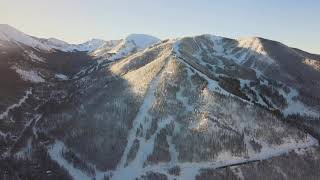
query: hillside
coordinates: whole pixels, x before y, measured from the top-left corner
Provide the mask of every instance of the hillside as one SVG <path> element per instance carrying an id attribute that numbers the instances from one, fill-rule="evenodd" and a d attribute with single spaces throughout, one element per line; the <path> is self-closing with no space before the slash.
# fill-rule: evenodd
<path id="1" fill-rule="evenodd" d="M 36 179 L 162 179 L 298 179 L 305 177 L 316 179 L 319 175 L 319 152 L 320 123 L 319 119 L 320 107 L 320 73 L 317 67 L 319 56 L 289 47 L 281 43 L 257 37 L 252 38 L 232 39 L 210 35 L 203 35 L 164 40 L 160 40 L 151 36 L 138 34 L 131 35 L 122 40 L 106 41 L 94 40 L 81 50 L 67 49 L 75 46 L 56 39 L 43 40 L 6 27 L 0 27 L 0 84 L 0 170 L 1 178 L 17 179 L 21 177 Z"/>

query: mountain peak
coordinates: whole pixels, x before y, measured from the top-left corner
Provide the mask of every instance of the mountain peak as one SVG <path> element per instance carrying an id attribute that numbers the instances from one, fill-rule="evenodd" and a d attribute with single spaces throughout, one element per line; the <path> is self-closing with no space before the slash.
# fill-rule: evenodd
<path id="1" fill-rule="evenodd" d="M 126 39 L 131 39 L 142 38 L 146 38 L 144 37 L 159 39 L 151 35 L 139 33 L 133 33 L 128 35 L 127 35 Z"/>
<path id="2" fill-rule="evenodd" d="M 45 41 L 49 42 L 56 45 L 68 45 L 70 44 L 62 40 L 55 38 L 48 38 L 50 39 L 45 39 Z"/>
<path id="3" fill-rule="evenodd" d="M 24 33 L 11 26 L 7 24 L 0 24 L 0 39 L 5 40 L 9 40 L 13 38 L 12 36 L 20 34 L 24 34 Z"/>
<path id="4" fill-rule="evenodd" d="M 262 42 L 263 39 L 259 37 L 245 37 L 247 38 L 242 38 L 238 39 L 239 46 L 238 44 L 238 46 L 243 48 L 250 49 L 260 54 L 264 54 L 266 55 L 265 49 Z"/>
<path id="5" fill-rule="evenodd" d="M 5 24 L 1 24 L 0 27 L 0 38 L 1 40 L 10 41 L 21 43 L 28 46 L 45 50 L 50 50 L 51 48 L 41 42 L 39 39 L 35 38 L 32 37 L 20 31 L 9 25 Z"/>
<path id="6" fill-rule="evenodd" d="M 128 55 L 145 49 L 161 41 L 161 40 L 153 36 L 144 34 L 131 34 L 126 37 L 126 38 L 119 41 L 120 42 L 110 43 L 113 45 L 109 45 L 105 47 L 101 47 L 101 48 L 96 50 L 94 53 L 97 56 L 103 56 L 109 59 L 110 60 L 114 60 L 122 58 L 128 56 Z"/>
<path id="7" fill-rule="evenodd" d="M 152 44 L 156 43 L 160 41 L 161 40 L 153 36 L 144 34 L 131 34 L 129 35 L 125 38 L 125 41 L 132 41 L 140 48 L 145 48 L 151 44 Z"/>
<path id="8" fill-rule="evenodd" d="M 0 31 L 8 29 L 16 29 L 11 26 L 7 24 L 0 24 Z"/>
<path id="9" fill-rule="evenodd" d="M 245 43 L 243 42 L 248 43 L 261 43 L 262 38 L 260 37 L 253 36 L 251 37 L 242 37 L 238 39 L 238 42 L 242 42 Z"/>
<path id="10" fill-rule="evenodd" d="M 57 49 L 63 51 L 72 51 L 76 50 L 81 51 L 92 51 L 102 46 L 105 42 L 104 40 L 96 39 L 92 39 L 84 43 L 78 45 L 70 44 L 62 40 L 55 38 L 43 39 L 45 38 L 39 38 L 33 37 L 22 32 L 9 25 L 5 24 L 0 24 L 0 40 L 1 40 L 20 43 L 33 48 L 36 48 L 48 51 L 53 49 Z"/>
<path id="11" fill-rule="evenodd" d="M 91 39 L 81 44 L 77 45 L 78 46 L 77 49 L 79 51 L 86 51 L 91 52 L 103 46 L 106 42 L 105 40 L 93 38 L 94 39 Z"/>

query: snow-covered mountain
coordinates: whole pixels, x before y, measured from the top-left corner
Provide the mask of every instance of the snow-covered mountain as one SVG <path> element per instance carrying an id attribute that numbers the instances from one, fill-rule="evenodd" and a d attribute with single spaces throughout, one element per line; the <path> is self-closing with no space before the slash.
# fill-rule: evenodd
<path id="1" fill-rule="evenodd" d="M 145 35 L 131 35 L 122 40 L 108 41 L 94 40 L 83 45 L 85 52 L 73 51 L 68 44 L 56 39 L 43 40 L 19 33 L 23 38 L 2 33 L 0 43 L 0 155 L 0 177 L 9 178 L 23 177 L 30 179 L 191 179 L 315 179 L 319 173 L 320 106 L 320 73 L 317 67 L 320 61 L 320 56 L 289 47 L 281 43 L 257 37 L 252 38 L 232 39 L 210 35 L 203 35 L 165 40 L 160 42 L 157 38 Z M 20 40 L 25 38 L 38 41 L 31 43 Z M 41 49 L 42 45 L 51 49 Z"/>
<path id="2" fill-rule="evenodd" d="M 82 51 L 91 52 L 103 46 L 106 42 L 106 41 L 98 39 L 93 39 L 81 44 L 70 44 L 61 40 L 55 38 L 51 38 L 47 39 L 33 37 L 22 32 L 8 25 L 4 24 L 0 24 L 0 40 L 14 42 L 23 44 L 27 46 L 41 50 L 49 51 L 58 50 L 66 52 L 77 51 Z"/>
<path id="3" fill-rule="evenodd" d="M 124 39 L 119 42 L 115 43 L 115 45 L 111 49 L 110 46 L 106 47 L 103 47 L 93 52 L 93 55 L 100 57 L 108 58 L 110 60 L 115 60 L 120 59 L 134 53 L 145 49 L 161 41 L 157 38 L 152 36 L 141 34 L 131 34 Z"/>
<path id="4" fill-rule="evenodd" d="M 17 43 L 21 43 L 28 46 L 35 48 L 41 49 L 43 50 L 47 50 L 47 51 L 51 49 L 51 47 L 41 42 L 41 40 L 30 36 L 8 25 L 4 24 L 0 24 L 0 39 L 4 41 L 8 41 Z M 61 43 L 59 40 L 59 44 Z"/>
<path id="5" fill-rule="evenodd" d="M 41 39 L 41 42 L 52 49 L 52 50 L 54 49 L 62 51 L 69 52 L 77 50 L 77 45 L 73 45 L 58 39 L 54 38 L 50 38 L 48 39 Z"/>
<path id="6" fill-rule="evenodd" d="M 91 52 L 102 47 L 107 43 L 108 43 L 107 41 L 99 39 L 92 39 L 84 43 L 80 44 L 77 45 L 75 49 L 79 51 L 84 51 Z"/>

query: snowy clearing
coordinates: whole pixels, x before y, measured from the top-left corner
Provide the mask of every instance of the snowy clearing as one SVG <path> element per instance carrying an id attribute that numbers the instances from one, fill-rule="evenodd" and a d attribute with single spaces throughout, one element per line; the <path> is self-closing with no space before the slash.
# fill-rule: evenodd
<path id="1" fill-rule="evenodd" d="M 69 77 L 63 74 L 55 74 L 55 77 L 61 80 L 69 80 Z"/>
<path id="2" fill-rule="evenodd" d="M 264 150 L 260 153 L 252 156 L 248 158 L 238 158 L 234 157 L 226 159 L 220 161 L 210 162 L 174 163 L 175 164 L 169 163 L 161 163 L 154 165 L 148 166 L 144 168 L 140 167 L 136 167 L 135 169 L 130 169 L 133 171 L 124 171 L 122 168 L 118 173 L 118 170 L 114 172 L 116 176 L 112 177 L 112 179 L 133 179 L 150 171 L 165 174 L 167 175 L 168 179 L 172 179 L 190 180 L 195 179 L 196 175 L 198 174 L 200 169 L 210 168 L 215 169 L 227 166 L 231 166 L 235 164 L 250 162 L 259 161 L 268 159 L 286 154 L 293 151 L 300 153 L 304 153 L 304 149 L 315 146 L 318 146 L 318 141 L 309 135 L 306 143 L 298 144 L 299 143 L 287 144 L 284 145 L 280 148 L 269 148 Z M 181 167 L 181 172 L 180 176 L 172 176 L 167 173 L 168 170 L 172 165 Z"/>
<path id="3" fill-rule="evenodd" d="M 17 67 L 13 66 L 12 69 L 14 69 L 20 76 L 23 80 L 28 81 L 35 83 L 42 83 L 46 81 L 42 78 L 42 76 L 41 78 L 37 72 L 31 70 L 29 71 L 20 69 Z"/>

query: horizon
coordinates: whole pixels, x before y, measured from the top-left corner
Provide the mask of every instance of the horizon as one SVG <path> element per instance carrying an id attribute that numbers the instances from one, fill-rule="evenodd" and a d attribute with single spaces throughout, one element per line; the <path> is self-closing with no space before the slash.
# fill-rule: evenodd
<path id="1" fill-rule="evenodd" d="M 213 1 L 203 0 L 196 2 L 177 0 L 172 2 L 167 0 L 159 2 L 150 2 L 146 0 L 135 2 L 125 0 L 114 2 L 110 0 L 104 1 L 100 0 L 88 1 L 67 1 L 58 0 L 53 2 L 49 1 L 31 0 L 27 2 L 20 2 L 16 0 L 0 0 L 0 23 L 9 25 L 29 35 L 41 38 L 54 38 L 65 41 L 71 44 L 78 44 L 93 39 L 113 40 L 125 38 L 128 34 L 147 34 L 162 39 L 209 34 L 235 39 L 250 37 L 259 37 L 280 42 L 291 47 L 297 48 L 315 54 L 320 54 L 320 49 L 319 45 L 320 37 L 317 32 L 320 32 L 320 25 L 315 23 L 320 14 L 317 10 L 320 6 L 320 2 L 314 2 L 311 0 L 301 2 L 285 0 L 280 2 L 273 0 L 266 2 L 256 2 L 252 0 L 246 0 L 241 2 L 227 1 Z"/>

